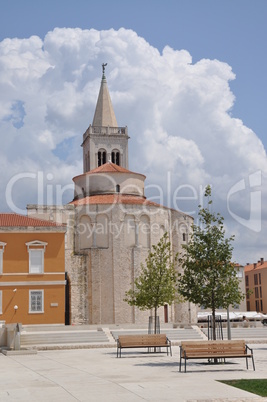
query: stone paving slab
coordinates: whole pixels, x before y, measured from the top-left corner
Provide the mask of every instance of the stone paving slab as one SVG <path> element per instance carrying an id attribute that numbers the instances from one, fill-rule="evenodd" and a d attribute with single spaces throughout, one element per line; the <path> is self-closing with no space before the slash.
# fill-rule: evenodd
<path id="1" fill-rule="evenodd" d="M 164 401 L 205 402 L 231 402 L 262 402 L 267 400 L 258 396 L 218 382 L 218 380 L 234 379 L 267 378 L 267 344 L 250 345 L 254 351 L 256 371 L 252 370 L 251 365 L 246 369 L 245 359 L 233 359 L 224 365 L 209 365 L 198 360 L 189 362 L 187 367 L 188 373 L 179 373 L 179 347 L 173 346 L 173 356 L 168 356 L 164 353 L 148 354 L 142 350 L 135 350 L 125 351 L 120 359 L 116 357 L 116 348 L 86 349 L 40 351 L 35 355 L 15 355 L 5 356 L 0 353 L 0 401 L 55 402 L 94 401 L 101 402 L 142 402 L 147 401 L 160 402 Z"/>

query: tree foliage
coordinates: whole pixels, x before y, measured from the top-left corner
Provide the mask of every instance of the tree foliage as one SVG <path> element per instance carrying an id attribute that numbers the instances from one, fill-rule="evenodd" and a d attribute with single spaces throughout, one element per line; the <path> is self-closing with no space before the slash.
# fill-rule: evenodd
<path id="1" fill-rule="evenodd" d="M 227 308 L 231 305 L 235 304 L 239 304 L 244 297 L 239 287 L 240 283 L 236 273 L 235 265 L 232 261 L 232 254 L 233 248 L 232 243 L 234 236 L 225 239 L 224 219 L 219 213 L 215 214 L 210 211 L 212 203 L 211 198 L 211 187 L 207 186 L 205 193 L 205 198 L 207 202 L 206 208 L 199 206 L 199 226 L 192 224 L 192 235 L 187 245 L 183 245 L 183 254 L 180 256 L 179 261 L 183 269 L 183 273 L 179 274 L 178 287 L 178 291 L 186 300 L 202 306 L 211 309 L 213 320 L 213 339 L 216 339 L 215 326 L 215 313 L 217 308 Z"/>
<path id="2" fill-rule="evenodd" d="M 152 245 L 152 250 L 146 259 L 146 264 L 141 264 L 141 270 L 139 276 L 135 279 L 133 288 L 126 292 L 124 301 L 126 301 L 129 305 L 136 306 L 141 310 L 154 309 L 154 320 L 155 326 L 154 331 L 156 334 L 156 325 L 157 309 L 161 306 L 172 303 L 175 299 L 177 293 L 176 286 L 177 274 L 175 268 L 175 263 L 177 259 L 176 255 L 173 259 L 171 248 L 171 244 L 168 238 L 168 234 L 165 233 L 157 245 Z"/>

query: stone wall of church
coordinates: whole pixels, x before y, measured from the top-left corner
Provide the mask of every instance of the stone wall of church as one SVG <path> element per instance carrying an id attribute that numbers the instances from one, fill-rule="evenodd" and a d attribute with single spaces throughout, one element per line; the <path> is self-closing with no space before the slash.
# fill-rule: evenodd
<path id="1" fill-rule="evenodd" d="M 144 312 L 127 304 L 124 300 L 126 290 L 130 289 L 134 280 L 139 274 L 141 265 L 145 260 L 153 244 L 157 244 L 164 232 L 169 232 L 173 248 L 173 254 L 179 253 L 182 244 L 187 238 L 192 219 L 176 211 L 165 208 L 148 206 L 116 204 L 112 205 L 90 205 L 90 211 L 87 206 L 77 207 L 76 215 L 75 254 L 84 253 L 88 256 L 87 260 L 88 278 L 88 302 L 89 308 L 88 323 L 93 324 L 114 323 L 118 324 L 127 323 L 147 323 L 150 312 Z M 170 322 L 187 322 L 196 320 L 193 309 L 189 310 L 187 302 L 183 304 L 168 306 L 168 318 Z M 164 316 L 164 310 L 162 307 L 159 311 L 162 320 Z"/>
<path id="2" fill-rule="evenodd" d="M 125 291 L 130 289 L 134 280 L 139 274 L 141 265 L 145 260 L 153 244 L 157 244 L 165 231 L 169 232 L 174 255 L 181 250 L 182 243 L 187 241 L 192 219 L 176 211 L 161 207 L 132 205 L 113 204 L 115 205 L 95 205 L 75 207 L 71 205 L 56 207 L 33 206 L 28 208 L 29 215 L 62 223 L 66 223 L 68 228 L 66 236 L 66 270 L 70 283 L 71 324 L 113 324 L 134 323 L 147 324 L 152 311 L 141 311 L 137 308 L 129 305 L 124 301 Z M 196 308 L 187 302 L 168 306 L 168 322 L 179 323 L 196 322 Z M 160 322 L 164 322 L 164 307 L 159 309 Z"/>
<path id="3" fill-rule="evenodd" d="M 66 264 L 66 270 L 70 283 L 70 322 L 73 324 L 88 324 L 89 319 L 88 312 L 89 314 L 88 301 L 88 274 L 87 261 L 88 257 L 85 255 L 76 255 L 70 250 L 66 250 L 65 258 Z"/>

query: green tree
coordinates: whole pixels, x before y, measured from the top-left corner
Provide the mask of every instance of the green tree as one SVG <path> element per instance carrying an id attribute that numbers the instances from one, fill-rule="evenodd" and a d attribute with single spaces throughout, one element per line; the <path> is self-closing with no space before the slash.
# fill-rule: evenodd
<path id="1" fill-rule="evenodd" d="M 158 308 L 166 304 L 171 304 L 175 299 L 177 295 L 176 287 L 177 275 L 175 268 L 175 263 L 178 256 L 172 257 L 171 246 L 167 233 L 165 233 L 157 245 L 152 245 L 152 250 L 146 259 L 146 264 L 141 264 L 141 270 L 139 275 L 135 280 L 132 288 L 125 293 L 125 301 L 132 306 L 136 306 L 141 310 L 148 310 L 154 309 L 154 333 L 156 333 L 156 320 Z"/>
<path id="2" fill-rule="evenodd" d="M 183 245 L 183 252 L 179 259 L 183 272 L 178 275 L 178 292 L 187 300 L 205 308 L 210 308 L 212 313 L 212 321 L 213 325 L 212 329 L 213 339 L 216 340 L 215 321 L 216 308 L 226 308 L 235 303 L 239 304 L 244 297 L 239 287 L 239 280 L 236 274 L 235 264 L 232 261 L 232 254 L 233 248 L 232 243 L 234 236 L 225 239 L 224 219 L 219 213 L 215 214 L 210 211 L 212 203 L 211 196 L 211 187 L 207 186 L 205 190 L 205 200 L 207 200 L 207 206 L 203 207 L 199 206 L 199 226 L 192 224 L 192 233 L 187 245 Z"/>

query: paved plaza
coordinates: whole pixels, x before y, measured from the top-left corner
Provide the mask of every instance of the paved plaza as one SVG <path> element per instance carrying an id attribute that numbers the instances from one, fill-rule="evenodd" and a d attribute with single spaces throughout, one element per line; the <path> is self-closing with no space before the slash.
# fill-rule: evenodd
<path id="1" fill-rule="evenodd" d="M 123 350 L 121 359 L 116 357 L 116 347 L 105 348 L 39 351 L 34 355 L 6 355 L 0 354 L 0 401 L 55 402 L 93 401 L 104 402 L 185 401 L 189 402 L 202 401 L 267 401 L 267 399 L 255 395 L 221 383 L 217 380 L 236 379 L 267 378 L 267 343 L 250 344 L 255 355 L 256 372 L 252 368 L 252 363 L 249 358 L 249 370 L 246 369 L 246 359 L 231 359 L 224 365 L 210 365 L 205 361 L 188 361 L 187 373 L 179 373 L 179 346 L 173 346 L 173 355 L 168 357 L 166 353 L 147 354 L 142 350 Z"/>

